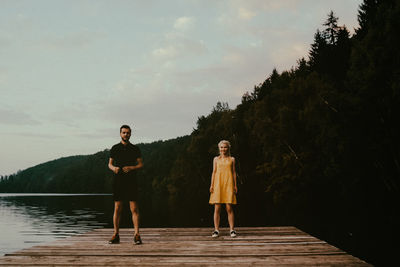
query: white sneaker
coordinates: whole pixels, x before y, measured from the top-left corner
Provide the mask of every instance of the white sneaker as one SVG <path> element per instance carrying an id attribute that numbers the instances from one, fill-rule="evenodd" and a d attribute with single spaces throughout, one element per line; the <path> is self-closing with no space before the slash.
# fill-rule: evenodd
<path id="1" fill-rule="evenodd" d="M 231 230 L 230 232 L 230 236 L 233 238 L 235 238 L 237 235 L 235 230 Z"/>
<path id="2" fill-rule="evenodd" d="M 215 238 L 219 237 L 219 232 L 220 231 L 216 230 L 212 233 L 212 237 Z"/>

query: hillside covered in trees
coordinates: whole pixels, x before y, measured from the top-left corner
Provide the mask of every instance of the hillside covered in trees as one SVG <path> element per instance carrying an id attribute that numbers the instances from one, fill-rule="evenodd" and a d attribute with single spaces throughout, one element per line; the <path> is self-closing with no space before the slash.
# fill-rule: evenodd
<path id="1" fill-rule="evenodd" d="M 219 101 L 209 115 L 199 117 L 196 127 L 189 136 L 146 144 L 140 144 L 146 166 L 140 174 L 141 204 L 144 219 L 149 225 L 192 226 L 212 226 L 211 208 L 208 204 L 210 176 L 212 168 L 212 159 L 217 153 L 216 144 L 222 139 L 230 140 L 237 165 L 239 188 L 236 216 L 238 225 L 294 225 L 320 237 L 372 263 L 387 264 L 395 259 L 400 221 L 399 213 L 400 159 L 400 54 L 399 50 L 400 0 L 363 0 L 358 13 L 359 26 L 353 37 L 332 11 L 323 25 L 316 33 L 307 58 L 300 59 L 295 67 L 281 73 L 273 71 L 265 81 L 243 96 L 242 101 L 234 110 Z M 108 150 L 89 156 L 74 156 L 42 164 L 7 177 L 2 177 L 0 192 L 110 192 L 111 173 L 107 170 Z"/>

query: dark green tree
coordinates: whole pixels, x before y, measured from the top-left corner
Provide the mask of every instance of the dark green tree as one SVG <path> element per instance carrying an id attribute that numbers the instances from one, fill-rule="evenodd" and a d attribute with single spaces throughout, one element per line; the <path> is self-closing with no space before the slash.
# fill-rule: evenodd
<path id="1" fill-rule="evenodd" d="M 326 22 L 322 25 L 326 27 L 322 33 L 323 38 L 327 41 L 327 43 L 331 45 L 335 45 L 337 41 L 339 29 L 341 28 L 338 25 L 338 16 L 337 18 L 332 10 L 328 15 Z"/>

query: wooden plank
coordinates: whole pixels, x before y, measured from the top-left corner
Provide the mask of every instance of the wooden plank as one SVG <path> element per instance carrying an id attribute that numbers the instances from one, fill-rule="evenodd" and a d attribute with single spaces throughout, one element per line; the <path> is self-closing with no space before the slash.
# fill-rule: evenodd
<path id="1" fill-rule="evenodd" d="M 173 254 L 179 251 L 179 254 L 198 254 L 200 251 L 202 255 L 227 254 L 231 255 L 240 254 L 256 255 L 259 254 L 267 255 L 302 253 L 345 253 L 338 249 L 325 243 L 314 243 L 304 244 L 300 243 L 272 244 L 248 244 L 244 245 L 240 243 L 238 244 L 220 244 L 216 243 L 207 244 L 179 243 L 168 243 L 160 247 L 153 243 L 149 243 L 138 246 L 122 244 L 116 245 L 96 245 L 94 244 L 90 247 L 84 246 L 77 244 L 67 247 L 56 248 L 52 247 L 35 247 L 31 249 L 25 249 L 21 251 L 7 254 L 8 256 L 25 254 L 28 255 L 62 255 L 72 253 L 76 255 L 102 255 L 104 249 L 117 255 L 145 255 L 149 254 L 154 255 L 163 255 Z"/>
<path id="2" fill-rule="evenodd" d="M 1 262 L 0 265 L 12 266 L 10 265 L 19 266 L 27 265 L 32 266 L 41 266 L 45 265 L 60 266 L 123 266 L 138 265 L 142 266 L 146 265 L 155 266 L 195 265 L 196 266 L 225 266 L 229 265 L 242 266 L 256 265 L 263 266 L 348 266 L 368 266 L 366 263 L 354 261 L 349 255 L 315 255 L 307 257 L 301 256 L 273 256 L 252 258 L 246 257 L 160 257 L 145 257 L 147 258 L 133 256 L 121 257 L 110 256 L 98 257 L 78 257 L 73 255 L 69 257 L 50 257 L 44 256 L 39 258 L 35 257 L 22 256 L 16 257 L 11 261 L 5 262 Z"/>
<path id="3" fill-rule="evenodd" d="M 206 266 L 217 265 L 233 265 L 238 266 L 261 265 L 288 266 L 320 265 L 324 266 L 371 266 L 359 259 L 347 254 L 343 251 L 303 232 L 294 227 L 242 227 L 237 229 L 239 236 L 231 239 L 228 235 L 228 229 L 221 229 L 221 237 L 214 239 L 210 237 L 211 232 L 209 228 L 147 228 L 141 229 L 141 235 L 144 243 L 139 246 L 133 245 L 133 229 L 120 229 L 121 243 L 113 245 L 106 243 L 112 234 L 112 229 L 100 229 L 62 239 L 46 244 L 39 245 L 8 254 L 0 258 L 0 265 L 13 266 L 44 266 L 48 265 L 89 266 L 94 265 L 98 266 L 157 265 L 163 266 L 186 265 Z"/>

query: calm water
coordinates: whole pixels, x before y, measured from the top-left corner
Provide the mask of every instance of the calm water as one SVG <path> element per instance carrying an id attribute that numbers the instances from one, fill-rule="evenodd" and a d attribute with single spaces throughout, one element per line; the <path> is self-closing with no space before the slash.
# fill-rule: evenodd
<path id="1" fill-rule="evenodd" d="M 66 237 L 76 234 L 81 233 L 97 228 L 112 227 L 112 221 L 113 203 L 111 195 L 66 194 L 0 194 L 0 256 L 24 248 Z"/>

